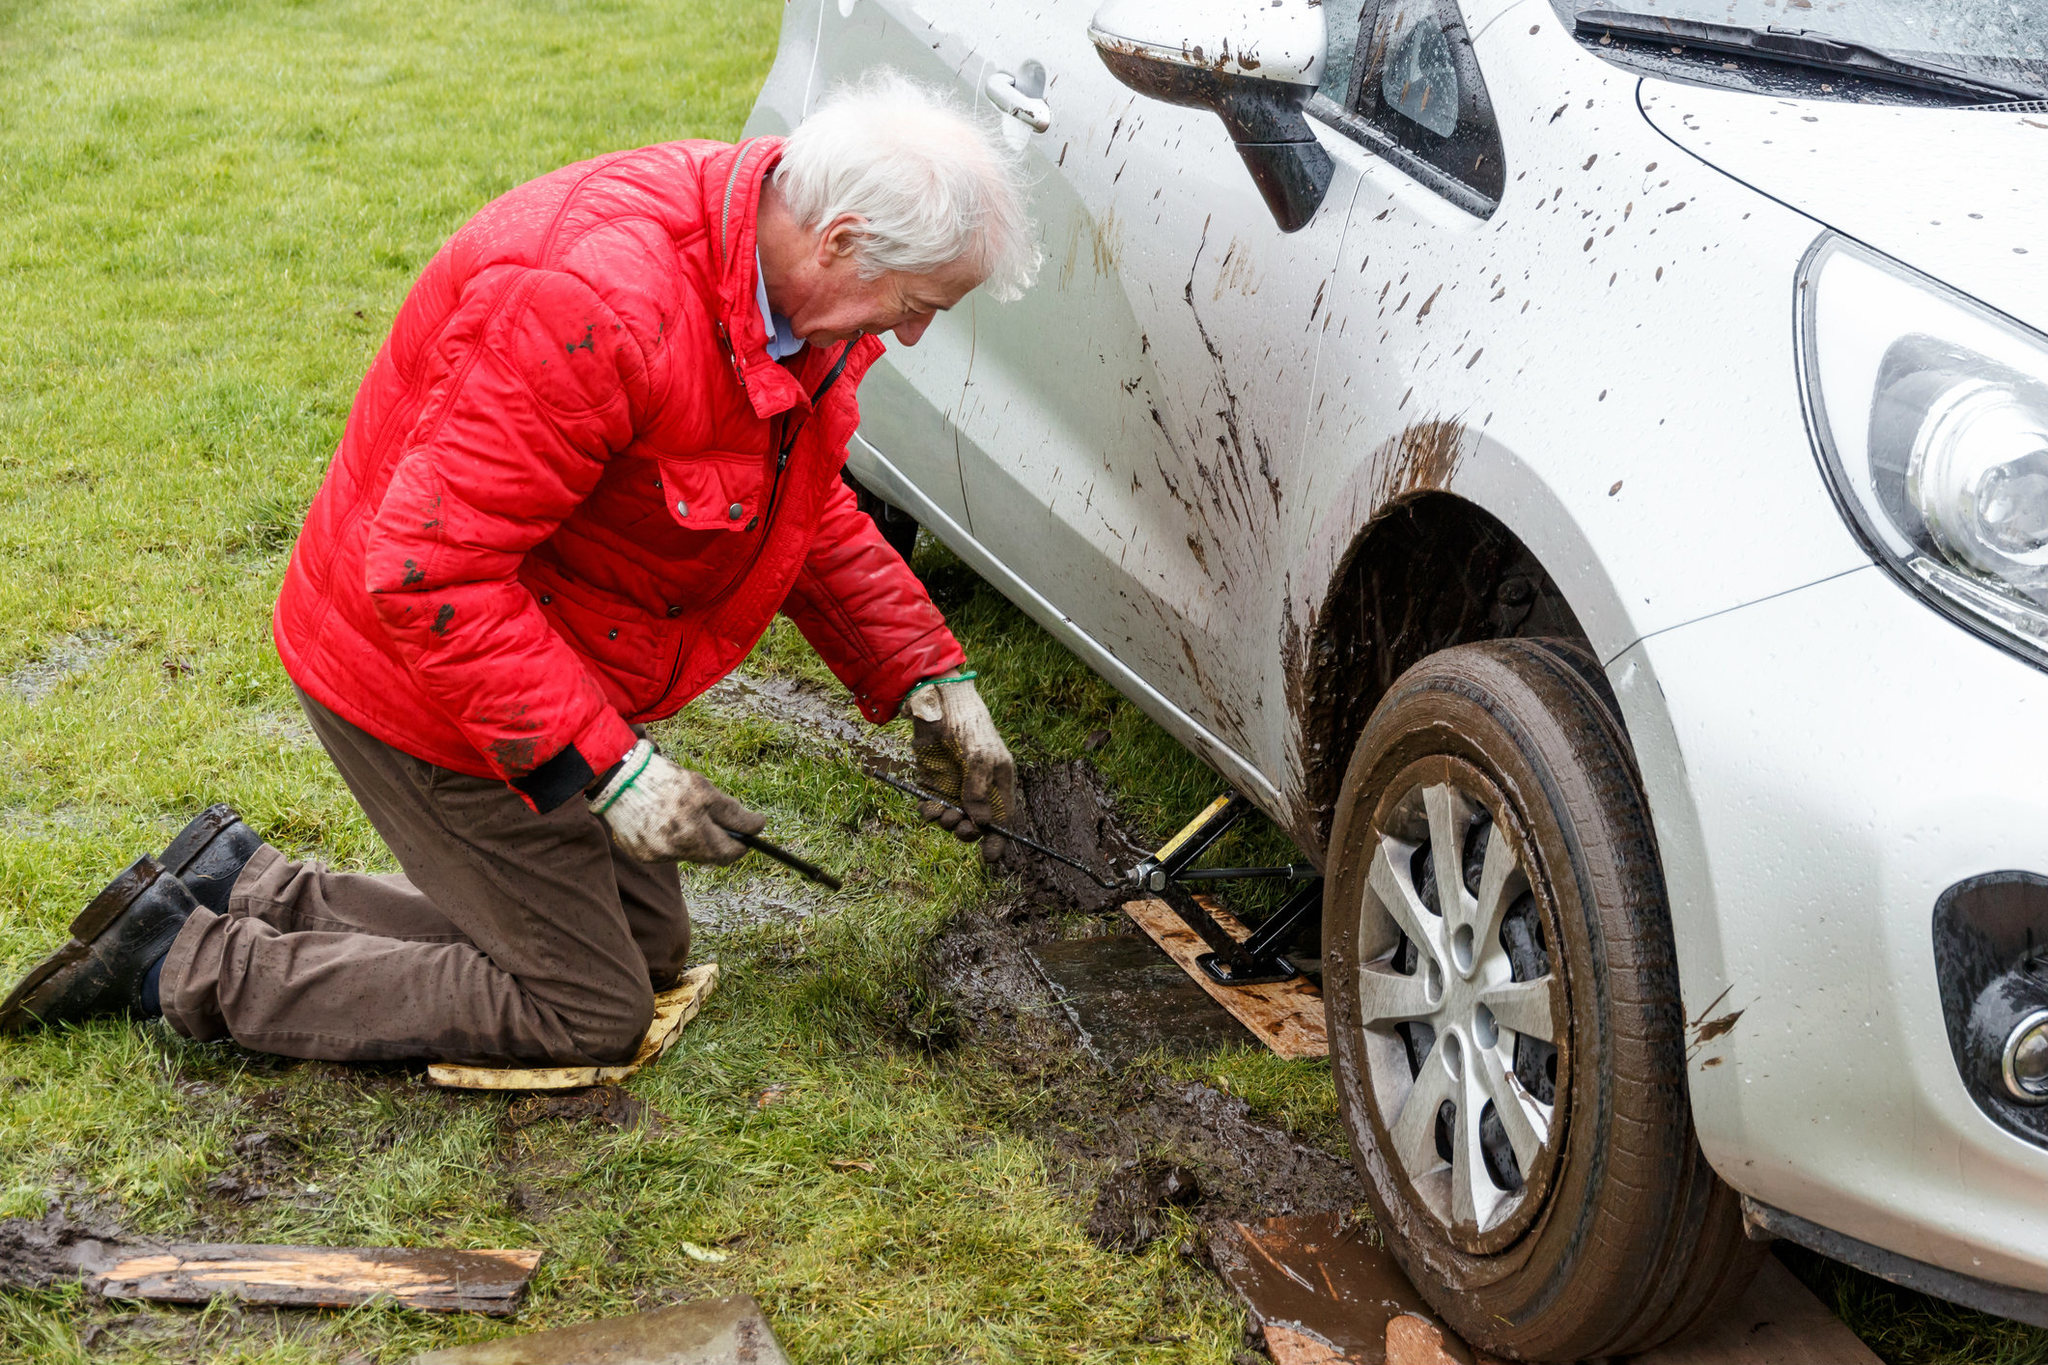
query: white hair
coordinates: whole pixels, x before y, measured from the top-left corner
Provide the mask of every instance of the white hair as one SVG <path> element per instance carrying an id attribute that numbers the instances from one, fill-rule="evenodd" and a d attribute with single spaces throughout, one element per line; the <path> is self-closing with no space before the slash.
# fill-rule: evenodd
<path id="1" fill-rule="evenodd" d="M 813 232 L 847 214 L 859 219 L 854 258 L 864 278 L 891 272 L 926 274 L 958 261 L 969 261 L 981 271 L 987 288 L 998 300 L 1018 298 L 1037 272 L 1042 257 L 1025 210 L 1026 183 L 1020 161 L 996 128 L 959 110 L 945 94 L 881 67 L 854 84 L 837 87 L 788 137 L 773 180 L 800 227 Z"/>

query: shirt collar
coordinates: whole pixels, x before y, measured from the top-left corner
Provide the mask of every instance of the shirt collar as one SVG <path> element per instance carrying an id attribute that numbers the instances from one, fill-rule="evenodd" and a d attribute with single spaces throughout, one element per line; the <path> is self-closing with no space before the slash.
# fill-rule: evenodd
<path id="1" fill-rule="evenodd" d="M 799 351 L 806 343 L 793 333 L 788 319 L 771 310 L 757 250 L 756 255 L 756 299 L 767 336 L 766 351 L 772 359 L 780 360 Z"/>

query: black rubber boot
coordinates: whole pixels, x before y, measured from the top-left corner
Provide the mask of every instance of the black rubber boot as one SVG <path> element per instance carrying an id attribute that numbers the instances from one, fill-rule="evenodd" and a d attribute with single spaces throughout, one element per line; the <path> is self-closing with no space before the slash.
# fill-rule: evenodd
<path id="1" fill-rule="evenodd" d="M 246 825 L 233 807 L 216 803 L 194 818 L 166 847 L 159 860 L 165 871 L 180 879 L 200 904 L 217 914 L 225 914 L 232 887 L 254 853 L 263 846 L 264 840 Z"/>
<path id="2" fill-rule="evenodd" d="M 149 1015 L 143 1000 L 149 972 L 165 955 L 197 903 L 185 885 L 155 860 L 144 856 L 119 876 L 71 923 L 71 941 L 31 970 L 0 1006 L 0 1032 L 14 1032 L 114 1015 Z"/>

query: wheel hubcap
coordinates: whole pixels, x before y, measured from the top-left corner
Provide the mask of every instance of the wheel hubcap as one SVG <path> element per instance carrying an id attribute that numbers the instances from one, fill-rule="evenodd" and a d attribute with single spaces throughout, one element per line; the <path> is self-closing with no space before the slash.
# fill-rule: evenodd
<path id="1" fill-rule="evenodd" d="M 1479 771 L 1457 760 L 1438 759 L 1404 773 L 1377 821 L 1360 923 L 1359 1010 L 1381 1143 L 1416 1198 L 1460 1247 L 1478 1254 L 1498 1250 L 1528 1226 L 1546 1193 L 1564 1123 L 1557 1077 L 1567 1012 L 1549 935 L 1517 841 L 1503 823 L 1505 804 Z"/>

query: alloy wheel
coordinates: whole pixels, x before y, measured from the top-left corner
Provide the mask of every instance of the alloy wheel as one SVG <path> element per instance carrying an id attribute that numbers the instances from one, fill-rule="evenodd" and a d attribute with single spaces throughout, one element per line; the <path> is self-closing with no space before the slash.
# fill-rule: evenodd
<path id="1" fill-rule="evenodd" d="M 1550 946 L 1556 939 L 1511 812 L 1495 786 L 1473 765 L 1448 756 L 1417 761 L 1390 785 L 1373 822 L 1371 863 L 1361 903 L 1357 992 L 1377 1128 L 1404 1182 L 1453 1243 L 1472 1253 L 1496 1252 L 1529 1227 L 1548 1190 L 1562 1144 L 1568 1097 L 1557 1085 L 1566 1068 L 1568 1005 Z"/>

